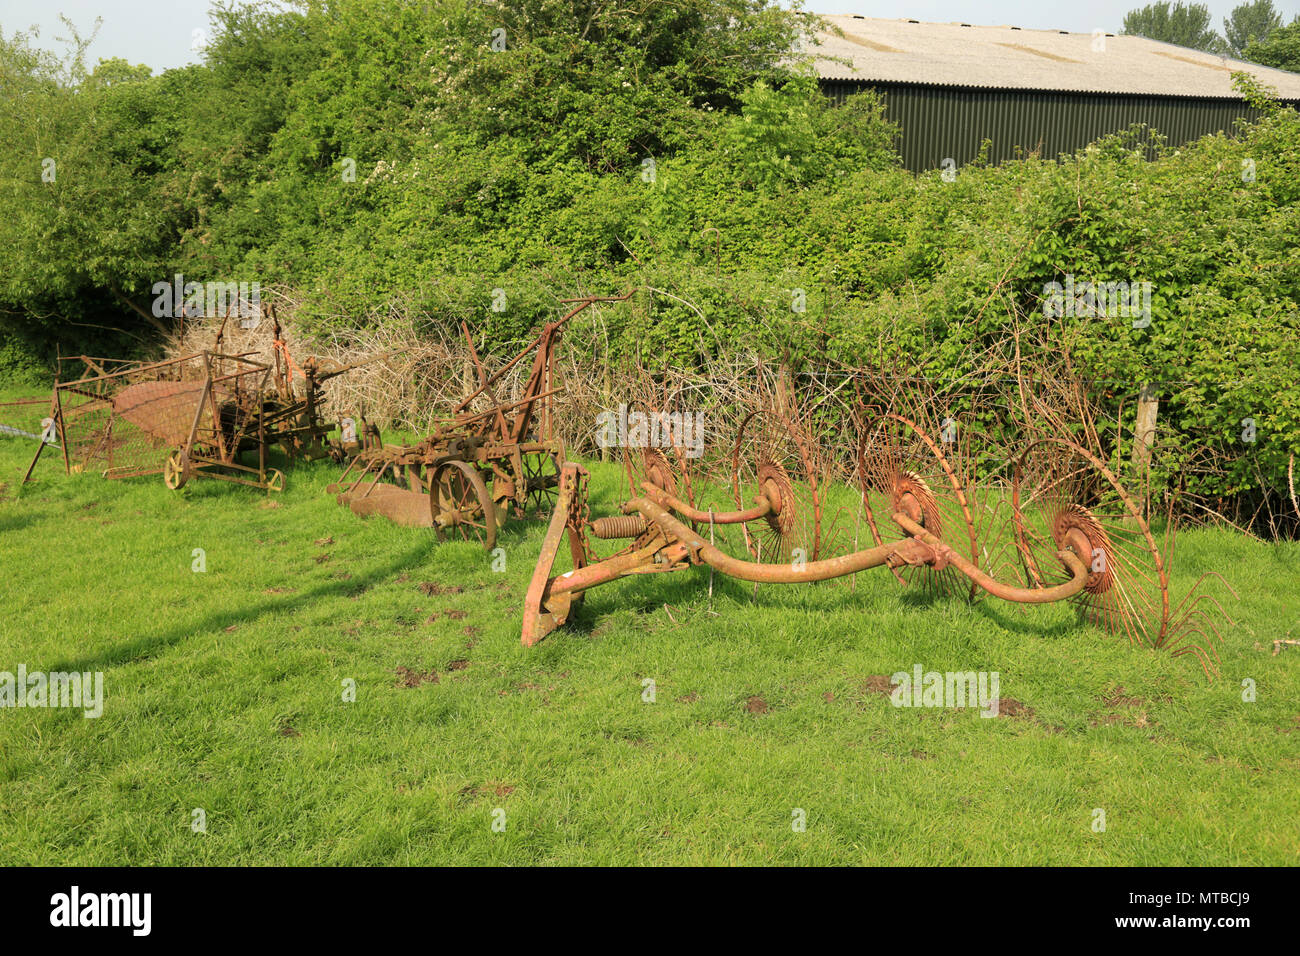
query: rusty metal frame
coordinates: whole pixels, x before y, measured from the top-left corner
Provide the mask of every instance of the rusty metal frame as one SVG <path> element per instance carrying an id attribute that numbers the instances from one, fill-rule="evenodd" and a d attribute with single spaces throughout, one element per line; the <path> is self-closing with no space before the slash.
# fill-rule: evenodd
<path id="1" fill-rule="evenodd" d="M 998 581 L 915 521 L 903 506 L 891 516 L 908 536 L 849 554 L 799 563 L 767 563 L 736 558 L 715 547 L 684 522 L 700 521 L 742 525 L 768 517 L 777 505 L 760 492 L 754 507 L 730 512 L 700 512 L 649 482 L 642 482 L 642 496 L 626 502 L 620 510 L 633 521 L 611 518 L 580 525 L 573 516 L 584 496 L 587 473 L 573 462 L 563 468 L 560 501 L 553 515 L 525 601 L 521 640 L 525 646 L 533 646 L 566 621 L 576 599 L 589 589 L 633 574 L 676 570 L 702 564 L 731 577 L 756 583 L 789 584 L 825 581 L 877 567 L 926 566 L 940 569 L 951 565 L 989 594 L 1011 602 L 1041 604 L 1068 599 L 1082 592 L 1094 575 L 1072 539 L 1056 553 L 1069 576 L 1068 582 L 1048 588 L 1024 588 Z M 597 537 L 634 537 L 634 545 L 602 561 L 588 565 L 584 534 L 588 529 Z M 576 567 L 559 575 L 551 576 L 561 537 L 568 535 Z"/>
<path id="2" fill-rule="evenodd" d="M 489 550 L 495 546 L 497 526 L 511 508 L 521 514 L 534 493 L 546 497 L 560 486 L 565 453 L 563 442 L 555 437 L 550 399 L 564 390 L 553 386 L 554 361 L 564 325 L 595 303 L 626 301 L 633 291 L 616 296 L 590 296 L 561 302 L 571 307 L 562 317 L 546 324 L 530 342 L 489 376 L 465 322 L 461 326 L 478 384 L 421 440 L 411 445 L 380 445 L 362 451 L 347 467 L 339 481 L 329 486 L 337 501 L 360 515 L 381 514 L 400 524 L 433 528 L 441 540 L 458 531 L 464 538 L 476 538 Z M 501 401 L 495 389 L 508 373 L 531 356 L 533 362 L 518 399 Z M 555 475 L 529 474 L 527 457 L 555 462 Z M 442 477 L 460 482 L 461 498 L 440 488 Z M 493 403 L 486 409 L 471 412 L 471 406 L 482 397 Z"/>

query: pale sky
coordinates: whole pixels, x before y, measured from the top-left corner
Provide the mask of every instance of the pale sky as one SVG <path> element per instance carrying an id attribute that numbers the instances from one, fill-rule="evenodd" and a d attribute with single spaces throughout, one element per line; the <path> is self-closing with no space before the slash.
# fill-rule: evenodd
<path id="1" fill-rule="evenodd" d="M 89 62 L 115 56 L 151 66 L 156 72 L 200 60 L 199 50 L 208 25 L 209 0 L 0 0 L 0 29 L 7 35 L 34 25 L 40 28 L 39 46 L 60 50 L 56 38 L 65 35 L 57 16 L 63 12 L 83 34 L 89 34 L 97 17 L 102 17 L 103 25 L 89 52 Z M 1149 0 L 1083 0 L 1059 7 L 1027 0 L 810 0 L 805 8 L 824 14 L 859 14 L 869 17 L 915 19 L 930 22 L 966 22 L 978 25 L 1010 24 L 1030 29 L 1059 29 L 1088 33 L 1098 28 L 1117 33 L 1126 11 L 1143 6 Z M 1242 0 L 1208 0 L 1215 28 L 1222 32 L 1222 19 Z M 1300 12 L 1300 0 L 1273 0 L 1287 23 Z"/>

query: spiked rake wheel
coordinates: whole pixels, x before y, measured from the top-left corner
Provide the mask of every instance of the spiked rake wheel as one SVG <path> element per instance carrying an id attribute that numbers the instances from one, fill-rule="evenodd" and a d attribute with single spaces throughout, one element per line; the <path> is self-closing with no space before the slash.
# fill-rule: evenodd
<path id="1" fill-rule="evenodd" d="M 750 412 L 741 423 L 731 451 L 731 492 L 736 510 L 752 508 L 756 502 L 770 501 L 773 510 L 762 520 L 741 525 L 745 547 L 753 558 L 768 564 L 792 561 L 798 548 L 807 562 L 829 557 L 843 544 L 835 518 L 825 506 L 825 475 L 805 433 L 787 417 L 769 407 Z"/>
<path id="2" fill-rule="evenodd" d="M 472 464 L 461 461 L 451 461 L 440 466 L 431 477 L 430 505 L 434 530 L 440 542 L 457 537 L 469 541 L 477 541 L 488 551 L 496 545 L 496 508 L 481 474 Z"/>
<path id="3" fill-rule="evenodd" d="M 697 477 L 695 473 L 699 458 L 703 453 L 703 431 L 698 419 L 699 411 L 690 412 L 675 408 L 670 405 L 666 411 L 671 426 L 666 434 L 667 446 L 661 449 L 661 453 L 672 467 L 678 488 L 677 497 L 693 507 L 697 505 Z"/>
<path id="4" fill-rule="evenodd" d="M 1184 643 L 1182 623 L 1172 616 L 1166 562 L 1137 504 L 1106 464 L 1090 451 L 1066 439 L 1053 437 L 1035 440 L 1016 460 L 1012 486 L 1013 534 L 1027 584 L 1036 588 L 1049 587 L 1066 574 L 1053 554 L 1067 545 L 1083 555 L 1091 571 L 1086 587 L 1074 599 L 1085 619 L 1113 634 L 1126 636 L 1133 645 L 1172 649 L 1177 654 L 1195 652 L 1207 670 L 1212 649 Z"/>
<path id="5" fill-rule="evenodd" d="M 891 412 L 880 415 L 872 428 L 865 431 L 857 449 L 858 486 L 864 516 L 877 545 L 907 536 L 907 532 L 895 524 L 891 517 L 899 512 L 943 540 L 978 567 L 987 571 L 994 560 L 983 540 L 981 518 L 990 513 L 973 488 L 971 464 L 964 439 L 959 441 L 955 429 L 945 434 L 943 423 L 927 421 L 935 416 L 917 415 L 917 419 Z M 895 569 L 895 577 L 904 583 L 920 582 L 926 590 L 976 597 L 977 588 L 952 568 L 924 568 Z"/>
<path id="6" fill-rule="evenodd" d="M 639 497 L 642 493 L 642 482 L 647 481 L 677 498 L 681 489 L 674 463 L 677 456 L 672 446 L 662 447 L 665 429 L 662 410 L 643 402 L 636 402 L 629 406 L 628 440 L 622 450 L 624 472 L 630 498 Z M 639 416 L 642 424 L 633 427 L 633 416 Z"/>
<path id="7" fill-rule="evenodd" d="M 647 481 L 676 498 L 678 492 L 678 481 L 668 458 L 660 448 L 631 448 L 624 450 L 624 470 L 634 498 L 642 493 L 641 483 Z"/>

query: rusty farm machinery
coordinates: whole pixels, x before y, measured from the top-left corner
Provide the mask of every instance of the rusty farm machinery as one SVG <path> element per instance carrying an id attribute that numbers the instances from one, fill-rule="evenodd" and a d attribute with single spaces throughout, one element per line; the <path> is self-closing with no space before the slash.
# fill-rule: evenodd
<path id="1" fill-rule="evenodd" d="M 573 462 L 562 467 L 556 505 L 525 600 L 521 642 L 530 647 L 570 620 L 588 590 L 619 579 L 708 567 L 710 595 L 715 574 L 759 585 L 829 582 L 876 568 L 899 582 L 976 599 L 987 595 L 1024 606 L 1071 601 L 1086 621 L 1137 644 L 1195 656 L 1208 674 L 1217 670 L 1215 616 L 1226 616 L 1215 598 L 1199 592 L 1204 576 L 1177 606 L 1171 602 L 1167 561 L 1150 528 L 1147 511 L 1130 495 L 1103 456 L 1040 422 L 1019 423 L 1025 437 L 1008 444 L 982 440 L 975 430 L 941 413 L 939 400 L 900 400 L 896 393 L 881 403 L 859 402 L 837 417 L 797 408 L 788 396 L 759 398 L 731 440 L 718 442 L 712 466 L 686 455 L 675 445 L 626 453 L 634 493 L 613 515 L 590 517 L 587 470 Z M 623 541 L 621 549 L 601 557 L 592 545 L 599 541 Z"/>
<path id="2" fill-rule="evenodd" d="M 198 476 L 276 491 L 283 489 L 284 473 L 270 466 L 267 454 L 277 446 L 290 459 L 340 459 L 361 448 L 344 427 L 341 441 L 330 438 L 335 426 L 325 421 L 323 383 L 358 366 L 337 366 L 309 358 L 299 366 L 293 362 L 281 336 L 278 317 L 268 311 L 274 323 L 273 364 L 253 360 L 252 353 L 228 354 L 220 351 L 224 325 L 212 349 L 148 364 L 80 356 L 81 372 L 55 384 L 51 411 L 67 473 L 99 470 L 107 479 L 162 474 L 167 488 L 178 489 Z"/>
<path id="3" fill-rule="evenodd" d="M 555 436 L 550 399 L 561 390 L 553 382 L 556 353 L 565 324 L 595 303 L 626 301 L 632 292 L 617 296 L 591 296 L 562 302 L 573 307 L 560 318 L 545 325 L 537 337 L 490 375 L 483 366 L 467 326 L 462 326 L 478 385 L 426 437 L 410 445 L 383 445 L 374 431 L 366 436 L 365 445 L 329 491 L 358 515 L 380 514 L 401 525 L 432 528 L 438 539 L 474 540 L 490 550 L 495 547 L 498 528 L 510 515 L 549 514 L 557 498 L 565 454 L 563 442 Z M 506 400 L 499 393 L 508 374 L 532 355 L 532 367 L 516 398 Z"/>

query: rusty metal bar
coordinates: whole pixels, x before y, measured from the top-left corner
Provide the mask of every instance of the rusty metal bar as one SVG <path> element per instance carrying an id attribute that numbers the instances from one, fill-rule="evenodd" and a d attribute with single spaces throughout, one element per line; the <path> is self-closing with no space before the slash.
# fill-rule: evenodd
<path id="1" fill-rule="evenodd" d="M 744 511 L 718 512 L 701 511 L 678 499 L 652 483 L 644 480 L 641 484 L 643 491 L 657 502 L 680 514 L 692 522 L 711 522 L 715 524 L 740 524 L 766 517 L 773 511 L 773 505 L 765 498 L 753 508 Z"/>
<path id="2" fill-rule="evenodd" d="M 1078 594 L 1087 584 L 1090 573 L 1089 569 L 1072 549 L 1059 550 L 1057 555 L 1072 573 L 1072 579 L 1064 584 L 1045 588 L 1023 588 L 1004 584 L 995 580 L 923 528 L 905 514 L 895 513 L 892 518 L 910 534 L 932 547 L 945 549 L 947 561 L 987 592 L 1001 599 L 1018 603 L 1043 604 L 1063 600 Z"/>

